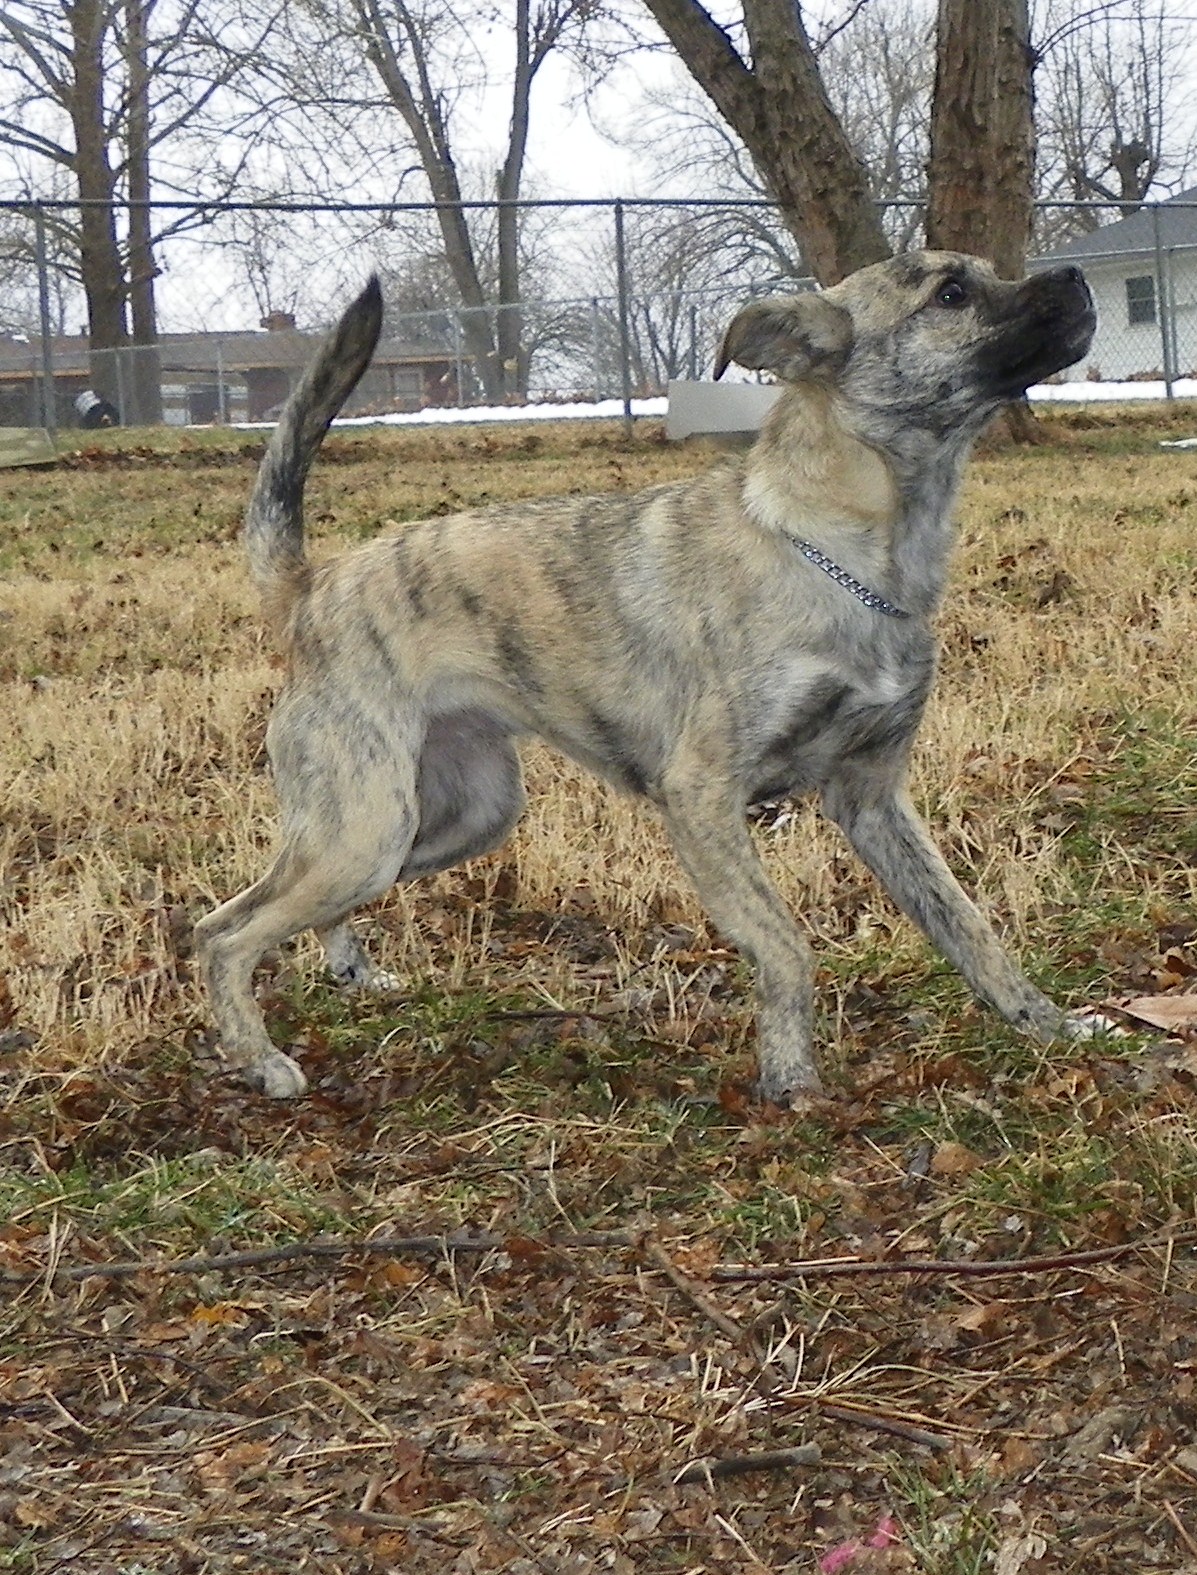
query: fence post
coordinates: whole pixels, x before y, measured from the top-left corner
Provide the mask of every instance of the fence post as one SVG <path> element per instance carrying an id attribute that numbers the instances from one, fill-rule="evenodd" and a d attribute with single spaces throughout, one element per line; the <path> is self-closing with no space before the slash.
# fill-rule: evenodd
<path id="1" fill-rule="evenodd" d="M 464 379 L 463 334 L 460 310 L 453 310 L 452 327 L 455 382 L 454 404 L 460 409 L 466 402 Z M 418 408 L 423 408 L 425 401 L 423 382 L 422 379 L 418 403 Z"/>
<path id="2" fill-rule="evenodd" d="M 634 420 L 632 412 L 630 350 L 630 311 L 623 203 L 618 198 L 614 204 L 614 226 L 615 236 L 622 394 L 626 435 L 630 438 L 633 432 Z"/>
<path id="3" fill-rule="evenodd" d="M 1169 342 L 1171 357 L 1171 367 L 1173 378 L 1183 377 L 1178 324 L 1174 263 L 1175 247 L 1164 247 L 1164 263 L 1169 301 Z"/>
<path id="4" fill-rule="evenodd" d="M 116 401 L 118 409 L 119 421 L 122 426 L 128 423 L 129 408 L 126 393 L 126 371 L 123 354 L 121 348 L 114 348 L 109 352 L 113 360 L 116 388 Z"/>
<path id="5" fill-rule="evenodd" d="M 600 311 L 598 297 L 592 297 L 590 302 L 591 334 L 591 354 L 594 400 L 596 404 L 601 401 L 602 395 L 601 345 L 600 338 Z"/>
<path id="6" fill-rule="evenodd" d="M 220 425 L 228 425 L 230 421 L 230 404 L 226 379 L 223 352 L 223 342 L 218 339 L 215 350 L 217 385 L 217 417 Z M 189 416 L 190 412 L 184 411 L 185 417 Z M 186 399 L 186 391 L 183 398 Z"/>
<path id="7" fill-rule="evenodd" d="M 1166 398 L 1171 401 L 1174 397 L 1172 360 L 1169 327 L 1170 297 L 1160 230 L 1160 213 L 1158 203 L 1152 205 L 1152 217 L 1155 259 L 1155 289 L 1158 319 L 1161 337 L 1163 374 Z"/>
<path id="8" fill-rule="evenodd" d="M 38 280 L 39 320 L 41 343 L 42 425 L 54 437 L 57 432 L 57 411 L 51 338 L 51 324 L 45 213 L 40 201 L 33 206 L 35 234 L 35 255 Z"/>

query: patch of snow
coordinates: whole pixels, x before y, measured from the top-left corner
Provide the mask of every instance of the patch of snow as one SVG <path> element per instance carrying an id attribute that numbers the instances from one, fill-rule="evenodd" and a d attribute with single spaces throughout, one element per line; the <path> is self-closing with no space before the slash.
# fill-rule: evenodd
<path id="1" fill-rule="evenodd" d="M 524 422 L 587 419 L 620 419 L 624 413 L 622 399 L 610 399 L 594 402 L 545 403 L 494 407 L 433 407 L 417 411 L 339 418 L 332 424 L 338 428 L 377 426 L 431 426 L 470 423 Z M 1033 401 L 1083 403 L 1097 401 L 1121 402 L 1165 399 L 1165 384 L 1161 381 L 1099 383 L 1083 381 L 1035 386 L 1028 393 Z M 632 413 L 635 418 L 665 418 L 668 400 L 661 396 L 631 400 Z M 1197 378 L 1175 379 L 1173 389 L 1175 397 L 1197 399 Z M 274 422 L 234 423 L 237 430 L 266 430 L 274 427 Z M 1182 440 L 1183 446 L 1191 446 L 1189 440 Z"/>
<path id="2" fill-rule="evenodd" d="M 432 407 L 417 411 L 339 418 L 333 422 L 334 427 L 443 425 L 448 424 L 622 418 L 624 411 L 622 399 L 609 399 L 596 402 L 566 402 L 510 406 Z M 661 396 L 631 400 L 633 417 L 665 417 L 668 400 Z M 234 423 L 238 430 L 261 430 L 273 427 L 275 422 Z"/>
<path id="3" fill-rule="evenodd" d="M 1082 402 L 1095 401 L 1111 401 L 1166 400 L 1166 387 L 1164 380 L 1098 383 L 1082 381 L 1036 386 L 1028 392 L 1031 400 Z M 1197 398 L 1197 378 L 1174 379 L 1172 387 L 1175 398 Z"/>

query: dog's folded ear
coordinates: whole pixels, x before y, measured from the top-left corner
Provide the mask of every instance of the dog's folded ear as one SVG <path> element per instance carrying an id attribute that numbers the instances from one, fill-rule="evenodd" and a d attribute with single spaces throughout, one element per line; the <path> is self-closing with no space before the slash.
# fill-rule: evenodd
<path id="1" fill-rule="evenodd" d="M 727 330 L 716 360 L 714 375 L 718 380 L 732 361 L 746 368 L 771 371 L 784 380 L 796 382 L 821 372 L 834 372 L 844 365 L 853 342 L 853 324 L 848 312 L 817 291 L 801 295 L 766 299 L 749 304 L 738 313 Z"/>

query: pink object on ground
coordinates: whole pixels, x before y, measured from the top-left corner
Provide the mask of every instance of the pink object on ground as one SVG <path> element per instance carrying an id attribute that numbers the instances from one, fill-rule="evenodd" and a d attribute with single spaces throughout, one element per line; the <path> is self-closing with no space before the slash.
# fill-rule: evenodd
<path id="1" fill-rule="evenodd" d="M 842 1543 L 831 1549 L 820 1558 L 818 1567 L 822 1575 L 834 1575 L 854 1564 L 857 1554 L 867 1549 L 884 1549 L 900 1541 L 900 1526 L 893 1515 L 884 1515 L 878 1522 L 874 1530 L 865 1541 L 853 1540 Z"/>

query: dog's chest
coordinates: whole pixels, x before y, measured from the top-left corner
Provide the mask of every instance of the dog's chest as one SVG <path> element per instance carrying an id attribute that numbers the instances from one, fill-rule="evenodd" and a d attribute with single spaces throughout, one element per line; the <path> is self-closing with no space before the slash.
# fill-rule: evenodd
<path id="1" fill-rule="evenodd" d="M 758 716 L 749 775 L 752 800 L 815 789 L 828 780 L 841 762 L 905 750 L 916 733 L 933 679 L 933 656 L 878 667 L 865 673 L 828 669 L 811 679 L 789 685 L 784 682 Z"/>

